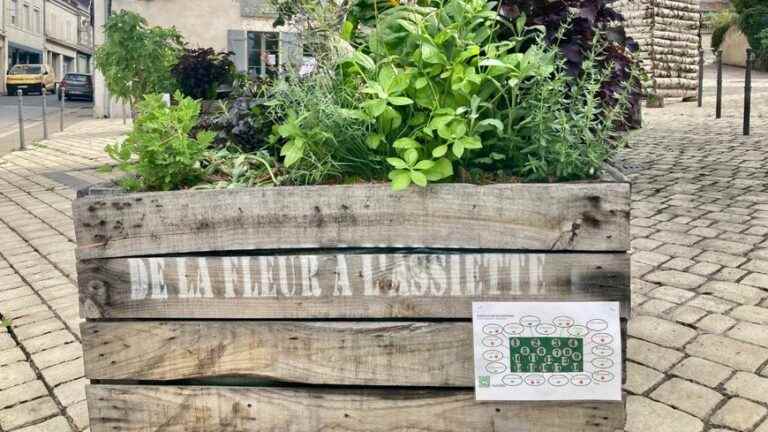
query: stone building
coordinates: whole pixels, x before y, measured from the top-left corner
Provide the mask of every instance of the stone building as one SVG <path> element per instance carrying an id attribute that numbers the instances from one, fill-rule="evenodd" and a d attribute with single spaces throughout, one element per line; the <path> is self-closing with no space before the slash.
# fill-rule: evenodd
<path id="1" fill-rule="evenodd" d="M 57 81 L 62 79 L 66 73 L 71 72 L 90 73 L 91 68 L 90 64 L 92 53 L 92 32 L 90 22 L 90 4 L 72 0 L 46 0 L 45 39 L 46 56 L 47 62 L 56 75 Z"/>
<path id="2" fill-rule="evenodd" d="M 268 5 L 267 0 L 199 0 L 191 3 L 187 0 L 96 0 L 95 7 L 96 29 L 96 44 L 103 43 L 104 34 L 100 30 L 111 13 L 121 10 L 133 11 L 144 17 L 152 25 L 177 28 L 191 47 L 206 47 L 233 52 L 233 59 L 239 71 L 248 73 L 253 76 L 263 76 L 288 64 L 298 64 L 302 62 L 302 53 L 295 29 L 286 27 L 273 28 L 275 15 Z M 104 84 L 103 78 L 97 71 L 95 111 L 97 117 L 107 117 L 121 114 L 120 108 L 111 99 Z"/>

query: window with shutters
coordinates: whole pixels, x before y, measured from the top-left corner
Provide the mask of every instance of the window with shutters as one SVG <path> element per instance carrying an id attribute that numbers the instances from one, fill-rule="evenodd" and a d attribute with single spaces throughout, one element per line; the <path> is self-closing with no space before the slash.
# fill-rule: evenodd
<path id="1" fill-rule="evenodd" d="M 247 56 L 248 72 L 250 76 L 267 77 L 276 76 L 279 72 L 280 65 L 279 48 L 279 34 L 274 32 L 247 32 Z"/>

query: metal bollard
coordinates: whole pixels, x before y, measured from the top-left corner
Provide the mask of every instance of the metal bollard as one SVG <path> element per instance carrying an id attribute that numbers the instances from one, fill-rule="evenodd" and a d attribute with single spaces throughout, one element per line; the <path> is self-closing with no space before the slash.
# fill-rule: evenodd
<path id="1" fill-rule="evenodd" d="M 62 87 L 60 87 L 61 100 L 60 101 L 60 116 L 59 120 L 60 126 L 60 131 L 64 131 L 64 119 L 66 104 L 66 88 Z"/>
<path id="2" fill-rule="evenodd" d="M 722 115 L 722 51 L 718 50 L 716 54 L 717 60 L 717 84 L 716 107 L 716 119 L 720 119 Z"/>
<path id="3" fill-rule="evenodd" d="M 698 92 L 697 103 L 698 107 L 702 107 L 703 103 L 703 92 L 704 70 L 704 50 L 699 48 L 698 71 Z"/>
<path id="4" fill-rule="evenodd" d="M 47 115 L 47 90 L 43 85 L 42 92 L 42 114 L 43 134 L 43 138 L 47 140 L 48 138 Z"/>
<path id="5" fill-rule="evenodd" d="M 18 102 L 19 131 L 20 139 L 19 150 L 25 150 L 25 133 L 23 111 L 23 91 L 20 89 L 17 90 Z"/>
<path id="6" fill-rule="evenodd" d="M 750 135 L 751 100 L 751 89 L 752 85 L 751 80 L 752 70 L 754 58 L 753 57 L 753 50 L 750 48 L 746 48 L 746 69 L 745 73 L 744 106 L 743 131 L 744 136 Z"/>

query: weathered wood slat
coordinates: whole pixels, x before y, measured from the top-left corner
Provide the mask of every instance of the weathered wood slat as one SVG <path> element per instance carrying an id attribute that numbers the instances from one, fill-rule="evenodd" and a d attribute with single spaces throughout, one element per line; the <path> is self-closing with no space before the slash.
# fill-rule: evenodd
<path id="1" fill-rule="evenodd" d="M 471 301 L 618 301 L 622 303 L 622 316 L 629 317 L 629 255 L 622 253 L 546 253 L 511 254 L 499 253 L 453 254 L 446 253 L 408 254 L 403 253 L 371 254 L 342 254 L 261 256 L 212 256 L 97 259 L 78 262 L 78 275 L 82 315 L 88 318 L 302 318 L 471 318 Z"/>
<path id="2" fill-rule="evenodd" d="M 481 186 L 462 184 L 440 185 L 393 192 L 388 185 L 318 186 L 282 188 L 255 188 L 221 191 L 185 191 L 84 197 L 73 203 L 79 259 L 138 256 L 211 251 L 356 247 L 418 247 L 517 250 L 620 251 L 629 250 L 629 183 L 513 184 Z"/>
<path id="3" fill-rule="evenodd" d="M 471 322 L 302 322 L 280 321 L 202 321 L 124 322 L 84 323 L 82 327 L 86 375 L 89 379 L 120 380 L 164 380 L 237 377 L 309 384 L 450 387 L 473 387 L 473 351 Z"/>
<path id="4" fill-rule="evenodd" d="M 178 432 L 244 431 L 255 432 L 302 432 L 315 431 L 338 432 L 566 432 L 613 432 L 624 428 L 624 409 L 622 403 L 552 403 L 523 404 L 475 402 L 473 390 L 362 390 L 334 389 L 144 386 L 122 385 L 90 385 L 87 389 L 91 419 L 90 427 L 93 432 L 147 432 L 151 431 Z"/>

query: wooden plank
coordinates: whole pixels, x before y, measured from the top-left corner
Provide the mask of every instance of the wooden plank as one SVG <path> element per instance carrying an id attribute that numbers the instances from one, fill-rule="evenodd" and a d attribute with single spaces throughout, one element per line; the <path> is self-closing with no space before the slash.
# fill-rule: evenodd
<path id="1" fill-rule="evenodd" d="M 238 377 L 263 380 L 309 384 L 452 387 L 473 387 L 473 351 L 471 322 L 307 322 L 285 321 L 121 321 L 117 322 L 87 322 L 82 325 L 86 374 L 89 379 L 120 380 L 164 380 Z"/>
<path id="2" fill-rule="evenodd" d="M 620 402 L 580 403 L 568 402 L 527 404 L 504 402 L 475 402 L 473 390 L 406 390 L 370 389 L 198 387 L 112 385 L 88 385 L 87 390 L 90 415 L 90 427 L 93 432 L 147 432 L 152 431 L 175 432 L 245 431 L 254 432 L 305 432 L 312 431 L 347 432 L 613 432 L 624 428 L 624 404 Z"/>
<path id="3" fill-rule="evenodd" d="M 471 254 L 439 253 L 405 254 L 401 253 L 373 254 L 348 253 L 344 254 L 260 256 L 205 256 L 99 259 L 78 262 L 78 274 L 82 315 L 89 318 L 360 318 L 471 318 L 471 301 L 618 301 L 622 303 L 622 316 L 629 317 L 629 255 L 622 253 L 537 253 L 519 254 L 491 253 Z"/>
<path id="4" fill-rule="evenodd" d="M 450 184 L 393 192 L 388 185 L 315 186 L 128 194 L 117 196 L 96 196 L 77 199 L 73 205 L 79 257 L 83 259 L 215 251 L 364 247 L 416 247 L 514 250 L 625 251 L 629 250 L 629 183 L 583 183 L 478 185 Z"/>

